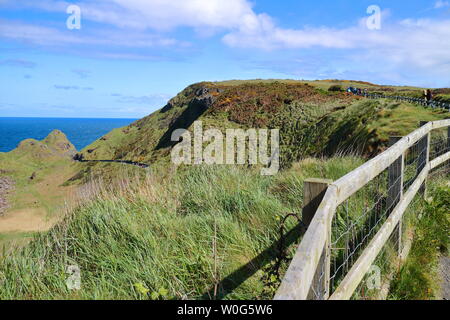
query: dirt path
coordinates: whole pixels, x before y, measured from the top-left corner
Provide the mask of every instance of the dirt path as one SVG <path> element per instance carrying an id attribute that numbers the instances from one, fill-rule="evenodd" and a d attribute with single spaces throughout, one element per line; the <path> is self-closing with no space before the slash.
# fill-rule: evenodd
<path id="1" fill-rule="evenodd" d="M 441 257 L 440 262 L 440 266 L 441 286 L 441 299 L 444 300 L 450 300 L 450 257 Z"/>
<path id="2" fill-rule="evenodd" d="M 150 166 L 147 164 L 132 161 L 124 160 L 83 160 L 85 159 L 79 160 L 79 159 L 75 161 L 82 162 L 91 162 L 110 163 L 118 163 L 131 165 L 140 167 L 141 168 L 147 168 Z"/>
<path id="3" fill-rule="evenodd" d="M 5 204 L 3 215 L 0 215 L 0 233 L 35 232 L 49 230 L 63 215 L 62 209 L 58 209 L 63 205 L 65 201 L 70 201 L 75 188 L 72 186 L 61 186 L 65 181 L 73 175 L 74 170 L 67 166 L 56 168 L 49 173 L 44 174 L 39 181 L 31 181 L 26 185 L 21 187 L 17 186 L 14 191 L 10 191 L 11 199 L 15 201 L 14 207 L 8 209 Z"/>
<path id="4" fill-rule="evenodd" d="M 44 209 L 40 208 L 26 208 L 28 209 L 13 210 L 0 217 L 0 233 L 21 232 L 26 232 L 45 231 L 49 230 L 54 223 L 53 219 L 47 219 L 47 213 Z"/>

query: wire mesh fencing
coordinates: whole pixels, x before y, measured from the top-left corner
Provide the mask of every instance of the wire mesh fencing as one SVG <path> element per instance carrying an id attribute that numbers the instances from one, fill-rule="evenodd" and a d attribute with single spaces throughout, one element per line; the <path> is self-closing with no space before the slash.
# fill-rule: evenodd
<path id="1" fill-rule="evenodd" d="M 326 264 L 327 254 L 325 247 L 319 261 L 319 265 L 314 276 L 313 282 L 308 295 L 308 300 L 325 300 L 328 294 L 328 281 L 327 277 L 328 277 L 326 268 Z"/>
<path id="2" fill-rule="evenodd" d="M 393 209 L 400 199 L 400 195 L 394 195 L 401 181 L 400 167 L 398 166 L 394 169 L 386 169 L 374 179 L 339 206 L 332 221 L 331 236 L 331 260 L 330 283 L 331 292 L 336 289 L 342 279 L 348 272 L 372 238 L 378 231 Z M 389 178 L 393 182 L 391 186 L 388 186 Z M 396 178 L 391 177 L 396 173 Z"/>
<path id="3" fill-rule="evenodd" d="M 391 283 L 400 270 L 402 263 L 406 257 L 411 247 L 414 233 L 414 229 L 424 210 L 424 199 L 420 194 L 416 194 L 413 200 L 406 210 L 399 224 L 386 242 L 367 273 L 353 294 L 351 299 L 358 300 L 377 300 L 389 298 L 389 292 Z"/>
<path id="4" fill-rule="evenodd" d="M 442 128 L 438 129 L 432 131 L 430 137 L 430 161 L 435 159 L 450 152 L 450 127 L 446 128 Z M 430 177 L 433 178 L 439 176 L 448 176 L 450 173 L 450 161 L 446 161 L 437 167 L 433 169 L 431 173 L 430 172 Z"/>
<path id="5" fill-rule="evenodd" d="M 426 181 L 435 176 L 448 178 L 450 158 L 450 120 L 442 120 L 430 123 L 421 122 L 421 128 L 406 137 L 392 137 L 390 143 L 393 147 L 330 185 L 322 201 L 315 206 L 317 220 L 313 219 L 305 237 L 296 256 L 294 267 L 289 269 L 276 298 L 329 299 L 379 299 L 388 297 L 390 281 L 398 272 L 402 262 L 408 254 L 413 239 L 414 229 L 424 209 L 426 198 Z M 306 287 L 292 294 L 292 289 L 299 283 L 312 283 Z M 297 270 L 301 270 L 297 277 Z"/>
<path id="6" fill-rule="evenodd" d="M 338 207 L 332 221 L 330 289 L 333 292 L 375 235 L 400 201 L 403 195 L 412 185 L 425 168 L 428 162 L 445 154 L 449 151 L 449 131 L 446 129 L 432 130 L 430 134 L 425 135 L 407 149 L 400 158 L 395 161 L 385 170 L 340 205 Z M 390 282 L 395 273 L 395 269 L 399 267 L 402 255 L 411 243 L 414 221 L 422 211 L 425 182 L 408 207 L 389 239 L 384 245 L 372 267 L 354 293 L 353 297 L 361 299 L 386 297 Z M 441 172 L 449 167 L 448 161 L 437 169 Z M 380 282 L 374 283 L 374 279 Z"/>

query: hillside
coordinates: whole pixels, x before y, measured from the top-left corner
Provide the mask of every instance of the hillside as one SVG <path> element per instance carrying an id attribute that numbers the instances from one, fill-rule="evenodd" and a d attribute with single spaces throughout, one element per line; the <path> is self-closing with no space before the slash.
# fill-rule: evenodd
<path id="1" fill-rule="evenodd" d="M 55 131 L 42 141 L 25 140 L 11 153 L 0 153 L 0 177 L 15 182 L 14 190 L 9 189 L 6 199 L 11 206 L 0 220 L 0 244 L 33 240 L 28 245 L 6 253 L 0 260 L 0 274 L 5 285 L 0 287 L 0 299 L 271 299 L 301 236 L 299 229 L 293 229 L 298 220 L 294 217 L 283 222 L 288 213 L 299 214 L 303 204 L 303 181 L 308 178 L 338 179 L 384 149 L 390 135 L 405 135 L 417 128 L 419 120 L 434 120 L 447 118 L 449 113 L 385 99 L 371 100 L 328 89 L 335 85 L 367 86 L 371 90 L 383 90 L 383 86 L 366 83 L 328 80 L 315 82 L 256 80 L 252 81 L 207 82 L 191 85 L 172 99 L 160 110 L 126 127 L 115 129 L 79 152 L 76 158 L 87 160 L 122 160 L 151 164 L 148 168 L 115 163 L 83 162 L 71 161 L 76 151 L 61 131 Z M 170 161 L 170 153 L 174 145 L 169 139 L 174 129 L 185 128 L 191 131 L 195 120 L 202 120 L 204 128 L 280 128 L 282 170 L 275 176 L 262 176 L 257 168 L 249 166 L 186 166 L 176 171 Z M 81 291 L 67 288 L 68 267 L 80 268 L 82 276 Z M 280 229 L 283 225 L 288 233 L 283 251 L 279 250 Z M 449 179 L 438 179 L 434 188 L 441 188 Z M 403 90 L 421 91 L 416 88 L 397 88 Z"/>
<path id="2" fill-rule="evenodd" d="M 54 130 L 42 141 L 27 139 L 21 142 L 13 151 L 6 153 L 0 153 L 0 243 L 18 238 L 29 238 L 33 232 L 47 230 L 60 218 L 59 211 L 59 206 L 63 204 L 73 187 L 63 187 L 62 184 L 79 170 L 72 160 L 72 156 L 76 153 L 76 149 L 63 133 L 58 130 Z"/>
<path id="3" fill-rule="evenodd" d="M 176 174 L 168 169 L 146 171 L 143 178 L 117 171 L 115 183 L 93 182 L 82 191 L 85 197 L 78 207 L 48 233 L 37 235 L 32 243 L 8 258 L 0 260 L 0 271 L 5 277 L 5 285 L 0 287 L 0 299 L 211 299 L 216 298 L 239 299 L 270 299 L 278 281 L 277 268 L 271 263 L 277 255 L 280 221 L 287 213 L 296 211 L 302 204 L 303 179 L 313 176 L 336 179 L 362 163 L 359 158 L 338 158 L 327 161 L 307 159 L 278 175 L 269 177 L 262 177 L 257 170 L 234 167 L 193 167 Z M 75 264 L 82 272 L 81 290 L 68 290 L 66 286 L 66 267 Z M 299 239 L 298 232 L 291 233 L 289 244 Z M 290 229 L 296 220 L 290 218 L 285 226 Z M 15 285 L 17 279 L 21 279 L 21 286 Z"/>
<path id="4" fill-rule="evenodd" d="M 169 140 L 173 131 L 180 128 L 192 130 L 193 121 L 202 120 L 204 129 L 217 128 L 223 131 L 228 128 L 280 128 L 281 146 L 281 163 L 284 168 L 289 167 L 291 163 L 310 156 L 329 156 L 339 153 L 349 153 L 371 156 L 378 153 L 384 149 L 390 135 L 404 135 L 412 131 L 417 127 L 418 119 L 429 120 L 446 119 L 447 113 L 438 110 L 434 111 L 406 103 L 400 103 L 387 100 L 368 100 L 341 92 L 332 92 L 327 90 L 334 85 L 346 86 L 353 85 L 376 90 L 388 88 L 363 82 L 329 81 L 310 82 L 289 80 L 255 80 L 249 81 L 204 82 L 191 85 L 169 101 L 166 106 L 150 115 L 127 126 L 112 131 L 82 150 L 79 156 L 86 160 L 123 160 L 151 164 L 168 162 L 173 143 Z M 90 163 L 86 166 L 85 171 L 74 177 L 74 181 L 95 169 L 109 166 Z M 388 87 L 396 92 L 404 90 L 414 90 L 420 93 L 420 88 Z"/>
<path id="5" fill-rule="evenodd" d="M 146 170 L 143 176 L 116 171 L 116 180 L 112 183 L 96 181 L 83 188 L 83 201 L 49 232 L 37 235 L 31 244 L 0 261 L 0 270 L 4 275 L 5 285 L 0 288 L 0 299 L 139 299 L 143 300 L 188 299 L 272 299 L 301 236 L 300 230 L 294 227 L 298 219 L 292 217 L 282 222 L 289 213 L 299 214 L 303 203 L 303 183 L 306 178 L 315 177 L 335 180 L 362 164 L 364 159 L 353 157 L 337 157 L 327 160 L 305 159 L 275 176 L 261 176 L 258 170 L 229 166 L 205 166 L 191 167 L 176 173 L 168 169 Z M 68 290 L 68 266 L 76 267 L 82 274 L 80 290 Z M 282 253 L 279 249 L 281 224 L 287 235 Z M 440 187 L 449 181 L 444 177 L 435 183 Z M 432 297 L 429 287 L 421 286 L 420 290 Z M 448 193 L 448 187 L 439 192 L 445 197 Z M 442 243 L 433 242 L 434 248 Z M 445 214 L 445 206 L 440 212 Z M 21 286 L 16 285 L 19 278 Z"/>

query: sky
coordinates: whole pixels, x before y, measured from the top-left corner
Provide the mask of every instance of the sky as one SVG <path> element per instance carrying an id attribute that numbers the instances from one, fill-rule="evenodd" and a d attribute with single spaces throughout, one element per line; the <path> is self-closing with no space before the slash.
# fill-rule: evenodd
<path id="1" fill-rule="evenodd" d="M 49 0 L 0 0 L 0 117 L 82 117 L 105 118 L 139 118 L 149 114 L 164 106 L 167 101 L 187 86 L 195 82 L 237 79 L 352 79 L 384 84 L 432 87 L 450 87 L 450 0 L 370 0 L 282 0 L 93 0 L 71 1 Z"/>

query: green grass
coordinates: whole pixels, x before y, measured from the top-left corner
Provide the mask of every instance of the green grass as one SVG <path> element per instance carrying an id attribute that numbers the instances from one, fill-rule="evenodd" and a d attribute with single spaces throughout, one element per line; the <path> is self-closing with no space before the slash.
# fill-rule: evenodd
<path id="1" fill-rule="evenodd" d="M 192 123 L 196 120 L 202 120 L 205 128 L 213 127 L 223 131 L 228 128 L 279 128 L 281 140 L 281 164 L 284 169 L 304 157 L 325 156 L 332 156 L 338 153 L 355 153 L 366 156 L 373 156 L 384 150 L 391 135 L 405 135 L 417 128 L 420 120 L 430 121 L 447 118 L 449 114 L 406 103 L 399 104 L 388 100 L 368 100 L 338 92 L 327 92 L 332 85 L 339 85 L 343 88 L 350 86 L 379 90 L 391 94 L 407 94 L 421 92 L 421 88 L 384 86 L 359 81 L 333 80 L 310 81 L 258 79 L 256 80 L 235 80 L 219 82 L 207 82 L 197 83 L 189 86 L 168 102 L 164 108 L 126 127 L 113 130 L 81 151 L 86 160 L 128 160 L 152 164 L 170 162 L 171 141 L 170 136 L 173 130 L 180 128 L 192 129 Z M 88 174 L 105 175 L 105 166 L 98 164 L 85 166 L 74 178 L 72 182 L 85 181 Z"/>
<path id="2" fill-rule="evenodd" d="M 450 103 L 450 94 L 439 94 L 434 97 L 434 100 L 441 102 L 448 103 Z"/>
<path id="3" fill-rule="evenodd" d="M 450 246 L 449 240 L 450 228 L 450 219 L 448 214 L 450 211 L 450 188 L 448 184 L 436 187 L 428 193 L 434 196 L 425 206 L 425 211 L 416 224 L 415 231 L 415 236 L 410 253 L 406 261 L 392 283 L 389 298 L 399 300 L 428 300 L 437 298 L 439 287 L 439 276 L 437 272 L 440 255 L 448 255 Z"/>
<path id="4" fill-rule="evenodd" d="M 96 195 L 92 201 L 83 204 L 47 234 L 37 235 L 35 240 L 27 246 L 0 260 L 0 272 L 5 278 L 5 284 L 0 289 L 0 299 L 125 299 L 188 298 L 192 299 L 213 298 L 212 287 L 218 285 L 218 297 L 238 299 L 255 299 L 272 298 L 273 290 L 267 280 L 267 271 L 274 259 L 272 252 L 258 262 L 234 274 L 232 273 L 251 261 L 279 238 L 280 217 L 290 212 L 298 212 L 302 204 L 302 187 L 304 178 L 317 177 L 336 179 L 359 165 L 362 160 L 355 158 L 323 160 L 307 160 L 274 177 L 259 176 L 259 171 L 233 167 L 200 167 L 183 170 L 174 175 L 167 172 L 151 173 L 142 179 L 127 177 L 128 183 L 117 184 L 113 193 L 109 186 L 91 187 Z M 67 266 L 77 264 L 81 270 L 82 290 L 70 292 L 65 286 Z M 217 251 L 213 250 L 215 237 Z M 292 227 L 294 221 L 290 221 L 288 226 Z"/>
<path id="5" fill-rule="evenodd" d="M 370 128 L 376 129 L 380 140 L 383 141 L 388 141 L 389 136 L 405 136 L 417 129 L 420 121 L 433 121 L 446 119 L 449 117 L 448 112 L 436 109 L 434 110 L 407 103 L 402 103 L 388 102 L 385 108 L 381 109 L 379 113 L 378 119 L 368 124 Z"/>
<path id="6" fill-rule="evenodd" d="M 0 275 L 4 276 L 6 285 L 0 287 L 0 299 L 160 299 L 182 298 L 197 299 L 214 298 L 267 299 L 272 297 L 280 278 L 273 279 L 274 252 L 264 252 L 279 239 L 280 219 L 288 213 L 299 212 L 302 205 L 303 180 L 310 177 L 336 179 L 363 163 L 364 158 L 340 157 L 324 160 L 299 160 L 307 157 L 354 153 L 370 156 L 384 150 L 389 135 L 405 135 L 417 128 L 418 120 L 439 120 L 448 115 L 409 104 L 400 104 L 384 100 L 371 101 L 325 91 L 332 85 L 368 87 L 374 90 L 417 90 L 413 88 L 386 88 L 366 83 L 330 80 L 315 82 L 257 80 L 252 82 L 201 83 L 190 86 L 174 98 L 165 108 L 127 127 L 114 130 L 82 151 L 86 158 L 99 160 L 122 159 L 152 163 L 152 169 L 147 176 L 134 167 L 119 174 L 124 165 L 88 163 L 77 164 L 78 172 L 66 185 L 94 178 L 103 180 L 100 186 L 91 185 L 92 199 L 81 204 L 50 232 L 37 235 L 31 244 L 0 259 Z M 204 128 L 246 128 L 250 126 L 281 128 L 281 158 L 284 170 L 275 177 L 260 177 L 258 168 L 218 167 L 179 168 L 175 175 L 168 168 L 170 145 L 165 145 L 168 128 L 175 124 L 189 128 L 192 120 L 204 121 Z M 0 163 L 10 168 L 8 174 L 17 179 L 16 206 L 22 201 L 39 195 L 33 187 L 41 178 L 59 170 L 63 172 L 74 169 L 68 161 L 25 144 L 14 153 L 0 155 Z M 206 86 L 212 90 L 218 101 L 204 113 L 199 113 L 196 92 Z M 71 291 L 66 288 L 67 267 L 76 264 L 81 268 L 82 287 L 81 291 Z M 0 235 L 0 243 L 12 243 L 22 235 Z M 31 184 L 28 177 L 38 170 L 38 179 Z M 293 227 L 293 221 L 289 220 L 288 227 Z M 48 198 L 50 204 L 58 199 Z"/>
<path id="7" fill-rule="evenodd" d="M 32 232 L 13 232 L 11 233 L 0 233 L 0 256 L 4 254 L 4 250 L 10 249 L 10 248 L 19 246 L 26 243 L 30 240 L 32 240 L 36 233 Z"/>
<path id="8" fill-rule="evenodd" d="M 24 229 L 22 224 L 25 219 L 31 221 L 37 215 L 42 214 L 42 219 L 51 219 L 57 216 L 59 207 L 63 204 L 63 197 L 68 193 L 60 185 L 79 169 L 69 157 L 76 152 L 74 147 L 62 132 L 55 130 L 47 136 L 44 140 L 40 141 L 29 139 L 22 141 L 17 148 L 7 153 L 0 153 L 0 175 L 6 175 L 14 181 L 14 189 L 6 195 L 9 206 L 7 214 L 15 215 L 18 211 L 25 212 L 23 220 L 10 220 L 8 230 L 0 234 L 0 246 L 8 246 L 25 244 L 31 237 L 33 233 L 21 232 L 29 228 Z M 39 226 L 34 222 L 37 231 Z M 33 175 L 33 179 L 29 178 Z"/>

